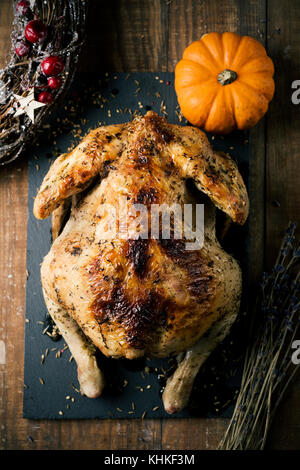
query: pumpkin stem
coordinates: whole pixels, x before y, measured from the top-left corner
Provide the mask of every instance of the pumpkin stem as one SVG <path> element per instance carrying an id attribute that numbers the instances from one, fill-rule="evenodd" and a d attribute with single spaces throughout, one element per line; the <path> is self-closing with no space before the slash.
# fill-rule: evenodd
<path id="1" fill-rule="evenodd" d="M 229 69 L 225 69 L 218 75 L 218 79 L 219 83 L 223 86 L 229 84 L 233 82 L 237 79 L 237 73 Z"/>

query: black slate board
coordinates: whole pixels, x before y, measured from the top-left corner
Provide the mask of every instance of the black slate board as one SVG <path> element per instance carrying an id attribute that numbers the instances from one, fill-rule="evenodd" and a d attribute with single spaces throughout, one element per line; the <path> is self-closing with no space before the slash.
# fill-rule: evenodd
<path id="1" fill-rule="evenodd" d="M 56 359 L 56 352 L 64 349 L 64 339 L 55 342 L 42 332 L 47 324 L 47 314 L 42 295 L 40 279 L 40 263 L 51 246 L 50 220 L 40 221 L 35 219 L 32 212 L 33 200 L 44 176 L 53 160 L 53 147 L 64 153 L 75 140 L 71 132 L 55 138 L 57 142 L 40 143 L 39 147 L 35 147 L 29 159 L 28 180 L 28 221 L 27 266 L 28 275 L 26 304 L 24 398 L 23 417 L 33 419 L 130 418 L 139 418 L 146 410 L 146 417 L 157 418 L 171 417 L 164 412 L 160 395 L 161 383 L 160 371 L 170 369 L 171 360 L 146 360 L 139 361 L 113 360 L 100 357 L 100 364 L 105 373 L 109 385 L 103 396 L 94 400 L 82 396 L 75 390 L 78 386 L 75 362 L 69 362 L 70 353 L 67 349 Z M 100 100 L 96 97 L 86 104 L 78 121 L 83 135 L 91 128 L 106 124 L 124 122 L 131 119 L 131 111 L 137 110 L 143 113 L 151 109 L 161 114 L 161 104 L 165 104 L 169 122 L 178 123 L 178 106 L 174 88 L 174 75 L 170 73 L 134 73 L 126 74 L 105 75 L 97 87 L 102 96 Z M 187 417 L 198 415 L 209 417 L 231 415 L 234 395 L 238 387 L 240 378 L 242 348 L 239 340 L 245 327 L 243 319 L 238 322 L 229 338 L 209 359 L 198 377 L 189 409 L 173 417 Z M 215 149 L 229 152 L 237 162 L 246 182 L 248 181 L 249 155 L 248 135 L 244 133 L 237 133 L 223 138 L 209 136 Z M 226 249 L 234 254 L 240 261 L 246 278 L 248 269 L 247 258 L 247 227 L 232 229 Z M 63 106 L 55 115 L 50 122 L 49 132 L 67 116 L 68 114 Z M 82 95 L 86 85 L 80 83 L 76 83 L 70 96 L 75 100 Z M 48 348 L 49 353 L 41 365 L 41 357 Z M 145 366 L 150 367 L 150 373 L 146 374 L 144 370 Z M 124 380 L 128 381 L 128 385 L 123 388 Z M 43 142 L 42 134 L 39 142 Z"/>

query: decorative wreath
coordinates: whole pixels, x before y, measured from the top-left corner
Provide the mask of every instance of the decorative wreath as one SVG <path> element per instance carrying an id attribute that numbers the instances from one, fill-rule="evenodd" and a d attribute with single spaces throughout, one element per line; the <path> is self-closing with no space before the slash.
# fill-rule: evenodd
<path id="1" fill-rule="evenodd" d="M 33 141 L 36 131 L 43 123 L 55 105 L 65 93 L 72 82 L 78 61 L 80 49 L 84 41 L 86 27 L 87 5 L 87 0 L 52 0 L 46 2 L 42 0 L 21 0 L 14 3 L 15 11 L 12 36 L 12 45 L 9 64 L 0 71 L 0 165 L 6 164 L 16 159 L 24 149 L 27 143 Z"/>

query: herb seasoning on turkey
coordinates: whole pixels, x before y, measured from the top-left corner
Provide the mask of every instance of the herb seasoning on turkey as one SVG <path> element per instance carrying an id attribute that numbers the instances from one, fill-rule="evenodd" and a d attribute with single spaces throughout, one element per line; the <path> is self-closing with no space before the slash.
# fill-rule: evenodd
<path id="1" fill-rule="evenodd" d="M 166 412 L 175 413 L 186 406 L 198 370 L 216 346 L 226 335 L 238 312 L 241 292 L 241 272 L 236 260 L 224 251 L 216 239 L 215 230 L 215 205 L 236 222 L 243 225 L 248 216 L 248 198 L 245 186 L 236 165 L 229 156 L 214 152 L 203 132 L 196 128 L 169 124 L 165 118 L 150 111 L 144 116 L 139 116 L 129 123 L 101 127 L 90 132 L 74 150 L 59 157 L 50 168 L 35 199 L 34 215 L 41 220 L 53 213 L 55 224 L 54 242 L 42 265 L 41 274 L 45 301 L 50 314 L 57 325 L 78 365 L 78 377 L 82 393 L 91 398 L 99 396 L 104 388 L 104 378 L 95 358 L 96 347 L 108 357 L 135 359 L 145 356 L 164 357 L 178 354 L 178 366 L 167 382 L 163 395 Z M 186 250 L 184 238 L 176 239 L 173 228 L 169 238 L 100 238 L 112 222 L 113 216 L 109 210 L 99 211 L 106 203 L 120 211 L 120 196 L 125 197 L 127 206 L 142 204 L 149 210 L 152 205 L 190 204 L 195 202 L 187 189 L 186 180 L 193 180 L 198 190 L 206 194 L 212 201 L 205 206 L 204 244 L 201 249 Z M 60 221 L 65 220 L 66 210 L 71 213 L 60 235 Z M 128 234 L 133 222 L 129 219 Z"/>

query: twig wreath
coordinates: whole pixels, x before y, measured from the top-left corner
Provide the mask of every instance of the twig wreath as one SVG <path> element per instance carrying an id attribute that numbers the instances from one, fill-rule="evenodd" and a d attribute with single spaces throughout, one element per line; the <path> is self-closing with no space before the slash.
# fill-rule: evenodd
<path id="1" fill-rule="evenodd" d="M 84 40 L 86 26 L 87 0 L 54 0 L 50 2 L 41 0 L 20 0 L 14 4 L 15 10 L 12 37 L 12 45 L 9 63 L 4 69 L 0 70 L 0 165 L 6 164 L 16 159 L 24 149 L 27 143 L 33 141 L 37 129 L 40 128 L 54 106 L 66 92 L 72 82 L 78 61 L 80 49 Z"/>

